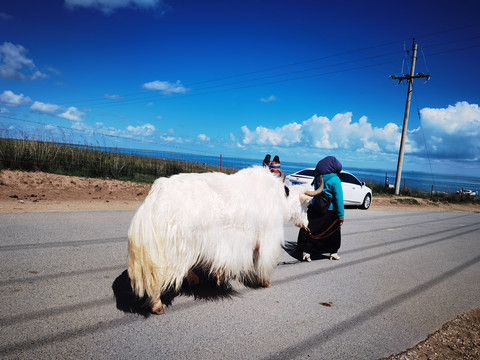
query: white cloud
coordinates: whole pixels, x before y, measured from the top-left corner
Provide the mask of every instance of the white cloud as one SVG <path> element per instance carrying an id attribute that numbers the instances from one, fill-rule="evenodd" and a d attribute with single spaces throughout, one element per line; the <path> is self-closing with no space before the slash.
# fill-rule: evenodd
<path id="1" fill-rule="evenodd" d="M 106 14 L 110 14 L 115 10 L 121 8 L 129 7 L 145 9 L 149 9 L 156 8 L 164 4 L 164 0 L 65 0 L 65 4 L 68 8 L 73 9 L 79 7 L 89 8 L 93 8 L 101 11 Z"/>
<path id="2" fill-rule="evenodd" d="M 146 124 L 139 126 L 133 127 L 135 126 L 128 126 L 127 128 L 127 132 L 134 135 L 139 136 L 148 136 L 153 134 L 156 130 L 155 126 L 151 124 L 147 123 Z"/>
<path id="3" fill-rule="evenodd" d="M 411 139 L 416 142 L 419 153 L 425 149 L 424 138 L 427 144 L 427 148 L 431 156 L 439 158 L 461 159 L 480 160 L 480 109 L 478 104 L 471 104 L 465 102 L 457 102 L 454 106 L 450 105 L 446 108 L 425 108 L 421 110 L 421 114 L 423 135 L 420 128 L 412 132 Z"/>
<path id="4" fill-rule="evenodd" d="M 325 117 L 321 117 L 314 115 L 309 119 L 302 124 L 305 139 L 312 145 L 317 148 L 323 148 L 330 149 L 338 147 L 338 144 L 332 143 L 329 137 L 332 129 L 332 126 L 329 119 Z"/>
<path id="5" fill-rule="evenodd" d="M 387 124 L 384 128 L 373 127 L 365 116 L 361 117 L 358 122 L 352 122 L 352 113 L 348 112 L 347 113 L 335 115 L 331 120 L 326 117 L 314 115 L 309 119 L 299 124 L 295 122 L 273 129 L 269 129 L 261 126 L 257 127 L 255 131 L 251 131 L 245 126 L 242 127 L 243 137 L 241 143 L 245 145 L 251 144 L 265 146 L 306 147 L 310 147 L 320 149 L 338 149 L 354 151 L 378 151 L 387 152 L 396 151 L 398 141 L 400 134 L 400 129 L 394 124 Z"/>
<path id="6" fill-rule="evenodd" d="M 93 131 L 95 132 L 112 136 L 125 136 L 125 131 L 110 126 L 106 126 L 102 123 L 100 122 L 96 122 L 98 123 L 95 123 Z M 84 124 L 84 122 L 77 122 L 73 124 Z"/>
<path id="7" fill-rule="evenodd" d="M 78 130 L 83 132 L 92 133 L 96 131 L 84 122 L 76 121 L 78 122 L 74 122 L 71 126 L 72 129 Z"/>
<path id="8" fill-rule="evenodd" d="M 401 134 L 401 128 L 393 123 L 388 123 L 382 127 L 373 126 L 364 115 L 357 121 L 352 121 L 352 112 L 335 115 L 332 119 L 322 116 L 315 115 L 299 124 L 295 122 L 271 129 L 259 126 L 253 131 L 246 126 L 241 127 L 242 137 L 237 146 L 271 146 L 302 149 L 335 149 L 339 151 L 343 150 L 365 154 L 398 154 Z M 480 160 L 480 109 L 478 105 L 465 102 L 460 102 L 453 106 L 449 106 L 445 109 L 435 109 L 425 108 L 421 110 L 423 129 L 423 135 L 420 128 L 408 131 L 405 153 L 423 157 L 427 156 L 425 145 L 426 140 L 429 156 L 445 159 Z"/>
<path id="9" fill-rule="evenodd" d="M 246 126 L 242 126 L 243 138 L 243 144 L 251 144 L 281 146 L 290 146 L 299 142 L 301 138 L 301 131 L 302 125 L 298 124 L 294 122 L 274 129 L 269 129 L 259 125 L 252 133 Z"/>
<path id="10" fill-rule="evenodd" d="M 47 130 L 56 130 L 58 128 L 57 125 L 52 124 L 48 124 L 44 126 L 44 129 Z"/>
<path id="11" fill-rule="evenodd" d="M 62 109 L 61 107 L 55 104 L 42 103 L 42 102 L 35 101 L 30 108 L 30 111 L 35 112 L 44 113 L 52 115 L 56 115 L 56 113 Z"/>
<path id="12" fill-rule="evenodd" d="M 46 103 L 35 101 L 30 108 L 30 112 L 36 112 L 50 115 L 56 117 L 63 118 L 72 121 L 80 122 L 85 120 L 86 113 L 73 106 L 67 108 L 60 106 L 56 104 Z"/>
<path id="13" fill-rule="evenodd" d="M 154 81 L 150 82 L 143 85 L 143 88 L 150 90 L 154 90 L 159 91 L 163 94 L 165 95 L 178 94 L 182 94 L 188 92 L 189 90 L 182 85 L 180 81 L 175 81 L 177 82 L 173 83 L 166 81 Z"/>
<path id="14" fill-rule="evenodd" d="M 18 95 L 9 90 L 5 90 L 1 95 L 0 93 L 0 104 L 11 107 L 15 107 L 24 106 L 29 104 L 33 101 L 28 97 L 27 97 L 22 94 Z"/>
<path id="15" fill-rule="evenodd" d="M 446 108 L 435 109 L 429 108 L 425 108 L 421 110 L 421 115 L 423 120 L 424 126 L 443 133 L 450 134 L 470 132 L 472 131 L 478 134 L 480 122 L 480 110 L 478 104 L 470 104 L 467 102 L 457 102 L 455 106 L 450 105 Z"/>
<path id="16" fill-rule="evenodd" d="M 168 142 L 172 142 L 177 141 L 177 138 L 172 136 L 161 136 L 161 138 L 160 136 L 161 140 Z"/>
<path id="17" fill-rule="evenodd" d="M 0 77 L 5 79 L 26 81 L 27 80 L 35 80 L 49 77 L 46 75 L 35 69 L 34 61 L 26 57 L 27 50 L 22 45 L 15 45 L 9 42 L 4 42 L 0 47 Z M 27 75 L 23 73 L 24 68 L 25 69 L 32 74 Z"/>
<path id="18" fill-rule="evenodd" d="M 209 141 L 210 139 L 209 137 L 204 134 L 199 134 L 198 137 L 199 140 L 204 141 Z"/>
<path id="19" fill-rule="evenodd" d="M 107 126 L 101 122 L 96 122 L 93 126 L 83 121 L 77 121 L 71 124 L 72 129 L 78 130 L 83 132 L 88 133 L 94 134 L 100 136 L 104 135 L 108 136 L 124 138 L 131 138 L 137 136 L 142 136 L 151 135 L 147 130 L 142 133 L 142 129 L 148 129 L 149 124 L 142 126 L 134 127 L 130 126 L 125 129 L 121 129 L 111 126 Z"/>
<path id="20" fill-rule="evenodd" d="M 66 111 L 60 114 L 58 114 L 58 117 L 64 118 L 68 120 L 79 122 L 84 120 L 86 114 L 75 107 L 69 107 Z"/>
<path id="21" fill-rule="evenodd" d="M 269 97 L 264 98 L 260 98 L 260 101 L 263 102 L 267 103 L 276 101 L 277 99 L 274 95 L 270 95 Z"/>

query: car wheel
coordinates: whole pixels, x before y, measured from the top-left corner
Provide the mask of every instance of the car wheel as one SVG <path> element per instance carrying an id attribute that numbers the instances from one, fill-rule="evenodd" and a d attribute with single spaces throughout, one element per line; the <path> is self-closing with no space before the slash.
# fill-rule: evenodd
<path id="1" fill-rule="evenodd" d="M 371 203 L 371 195 L 369 194 L 367 194 L 364 199 L 363 204 L 362 202 L 361 208 L 366 210 L 370 207 Z"/>

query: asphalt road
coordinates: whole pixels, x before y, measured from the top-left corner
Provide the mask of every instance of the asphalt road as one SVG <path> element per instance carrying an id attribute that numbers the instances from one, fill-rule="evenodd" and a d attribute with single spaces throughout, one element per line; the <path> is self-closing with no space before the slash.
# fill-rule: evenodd
<path id="1" fill-rule="evenodd" d="M 405 350 L 424 339 L 446 322 L 467 311 L 480 306 L 480 214 L 469 213 L 362 210 L 348 209 L 342 232 L 341 261 L 317 259 L 310 263 L 299 262 L 292 251 L 296 241 L 297 228 L 285 225 L 287 245 L 268 289 L 250 289 L 236 284 L 232 293 L 205 298 L 192 295 L 176 296 L 164 315 L 146 317 L 117 310 L 112 284 L 126 268 L 127 231 L 133 211 L 121 211 L 0 214 L 0 359 L 210 359 L 375 359 Z"/>

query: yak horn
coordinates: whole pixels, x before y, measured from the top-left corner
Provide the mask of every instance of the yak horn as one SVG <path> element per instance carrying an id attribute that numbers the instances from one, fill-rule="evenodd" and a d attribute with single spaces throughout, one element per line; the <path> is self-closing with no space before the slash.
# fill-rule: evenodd
<path id="1" fill-rule="evenodd" d="M 311 196 L 313 197 L 318 195 L 322 192 L 324 188 L 324 183 L 323 178 L 324 177 L 320 176 L 320 185 L 317 190 L 312 191 L 310 190 L 305 191 L 305 195 Z"/>

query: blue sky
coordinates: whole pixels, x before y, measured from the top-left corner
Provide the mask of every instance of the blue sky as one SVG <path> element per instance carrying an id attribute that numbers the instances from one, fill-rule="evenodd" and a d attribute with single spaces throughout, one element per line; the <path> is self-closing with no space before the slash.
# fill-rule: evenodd
<path id="1" fill-rule="evenodd" d="M 5 0 L 0 3 L 0 132 L 9 136 L 22 136 L 129 148 L 161 150 L 264 159 L 265 153 L 278 154 L 283 161 L 315 163 L 326 155 L 336 155 L 345 166 L 391 170 L 396 168 L 408 85 L 391 80 L 388 76 L 409 74 L 413 37 L 418 45 L 416 73 L 430 74 L 430 80 L 415 79 L 410 112 L 404 169 L 440 173 L 457 173 L 480 176 L 480 69 L 480 1 L 389 1 L 251 0 L 51 0 L 45 1 Z"/>

